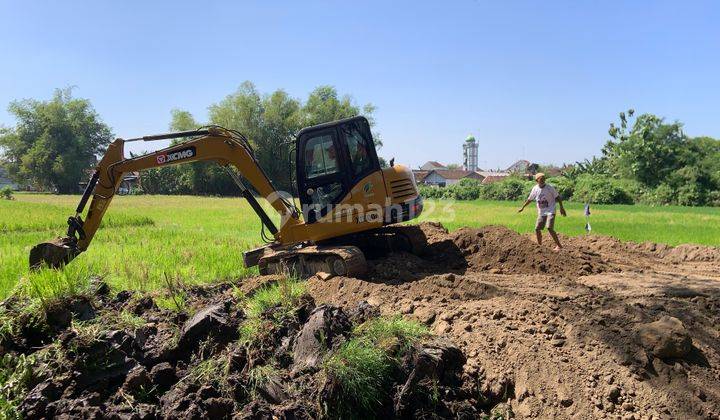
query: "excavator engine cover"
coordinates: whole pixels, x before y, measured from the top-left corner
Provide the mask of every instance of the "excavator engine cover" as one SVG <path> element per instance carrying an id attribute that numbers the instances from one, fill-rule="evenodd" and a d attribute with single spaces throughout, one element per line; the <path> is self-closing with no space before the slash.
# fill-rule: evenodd
<path id="1" fill-rule="evenodd" d="M 59 268 L 67 264 L 80 253 L 76 245 L 76 238 L 64 237 L 47 242 L 38 244 L 31 249 L 29 258 L 30 268 L 34 270 L 41 268 L 45 265 L 51 268 Z"/>

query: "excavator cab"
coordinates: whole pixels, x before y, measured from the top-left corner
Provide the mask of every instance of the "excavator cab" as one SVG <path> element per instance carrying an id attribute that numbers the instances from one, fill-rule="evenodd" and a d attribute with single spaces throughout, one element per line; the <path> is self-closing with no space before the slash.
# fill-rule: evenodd
<path id="1" fill-rule="evenodd" d="M 296 151 L 298 192 L 306 223 L 311 224 L 321 220 L 346 198 L 354 186 L 359 184 L 363 179 L 381 170 L 369 124 L 365 117 L 356 117 L 304 129 L 298 134 Z M 385 194 L 377 194 L 378 198 Z"/>

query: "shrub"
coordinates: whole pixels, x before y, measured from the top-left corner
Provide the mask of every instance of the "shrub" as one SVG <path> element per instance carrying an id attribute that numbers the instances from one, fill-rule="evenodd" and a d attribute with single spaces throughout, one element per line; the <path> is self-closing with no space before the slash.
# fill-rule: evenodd
<path id="1" fill-rule="evenodd" d="M 654 189 L 649 190 L 644 193 L 641 198 L 641 202 L 645 204 L 654 205 L 668 205 L 676 203 L 675 192 L 673 188 L 666 184 L 661 184 Z"/>
<path id="2" fill-rule="evenodd" d="M 584 175 L 578 178 L 574 195 L 576 201 L 588 202 L 598 204 L 632 204 L 633 200 L 631 195 L 623 186 L 621 182 L 615 179 L 604 177 L 597 177 L 589 175 Z"/>
<path id="3" fill-rule="evenodd" d="M 144 195 L 145 193 L 144 189 L 140 186 L 136 186 L 130 190 L 130 195 Z"/>
<path id="4" fill-rule="evenodd" d="M 480 181 L 472 179 L 462 179 L 461 181 L 445 188 L 443 192 L 443 198 L 458 200 L 474 200 L 480 198 L 483 187 Z"/>
<path id="5" fill-rule="evenodd" d="M 679 187 L 676 194 L 677 198 L 677 204 L 684 206 L 701 206 L 706 204 L 706 195 L 702 188 L 696 184 L 687 184 Z"/>
<path id="6" fill-rule="evenodd" d="M 647 192 L 648 188 L 639 182 L 631 179 L 618 179 L 620 180 L 615 180 L 621 188 L 627 192 L 631 197 L 634 203 L 639 203 Z"/>
<path id="7" fill-rule="evenodd" d="M 708 194 L 707 201 L 707 205 L 716 207 L 720 207 L 720 190 L 716 191 L 710 191 Z"/>
<path id="8" fill-rule="evenodd" d="M 512 200 L 514 201 L 522 199 L 526 197 L 533 185 L 533 182 L 514 177 L 510 177 L 500 181 L 485 185 L 484 186 L 481 197 L 485 199 L 496 200 Z"/>
<path id="9" fill-rule="evenodd" d="M 442 199 L 443 197 L 444 188 L 432 186 L 421 184 L 419 187 L 419 192 L 422 197 L 426 199 Z"/>
<path id="10" fill-rule="evenodd" d="M 9 186 L 3 187 L 5 188 L 0 189 L 0 197 L 7 200 L 12 200 L 14 199 L 13 194 L 13 189 Z"/>
<path id="11" fill-rule="evenodd" d="M 574 194 L 575 186 L 575 181 L 571 179 L 563 176 L 556 177 L 550 178 L 547 182 L 555 188 L 560 196 L 564 200 L 570 200 Z"/>

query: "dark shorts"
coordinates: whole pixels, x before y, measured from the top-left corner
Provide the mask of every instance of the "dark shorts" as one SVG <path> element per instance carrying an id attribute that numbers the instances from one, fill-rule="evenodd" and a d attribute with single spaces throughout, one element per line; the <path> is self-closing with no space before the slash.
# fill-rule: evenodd
<path id="1" fill-rule="evenodd" d="M 549 215 L 538 215 L 535 227 L 536 230 L 541 230 L 545 228 L 550 230 L 554 229 L 555 214 L 551 214 Z"/>

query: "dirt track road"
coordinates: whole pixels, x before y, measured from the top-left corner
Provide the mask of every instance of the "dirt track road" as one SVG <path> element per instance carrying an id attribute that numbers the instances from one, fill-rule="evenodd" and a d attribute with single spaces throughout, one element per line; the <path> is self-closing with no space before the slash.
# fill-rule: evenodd
<path id="1" fill-rule="evenodd" d="M 507 401 L 517 417 L 562 418 L 720 418 L 720 249 L 684 245 L 676 248 L 652 244 L 625 244 L 607 237 L 564 238 L 567 249 L 555 254 L 548 247 L 539 248 L 531 239 L 502 228 L 465 229 L 449 234 L 439 225 L 421 225 L 431 244 L 427 256 L 394 255 L 374 263 L 369 279 L 336 278 L 325 281 L 310 279 L 310 291 L 318 302 L 328 302 L 349 307 L 364 299 L 379 306 L 384 314 L 400 313 L 417 318 L 437 332 L 448 335 L 459 344 L 468 357 L 465 372 L 478 378 L 481 388 L 498 401 Z M 660 320 L 659 332 L 650 335 L 671 349 L 660 350 L 640 339 L 640 331 Z M 682 323 L 679 327 L 666 317 L 674 317 Z"/>

